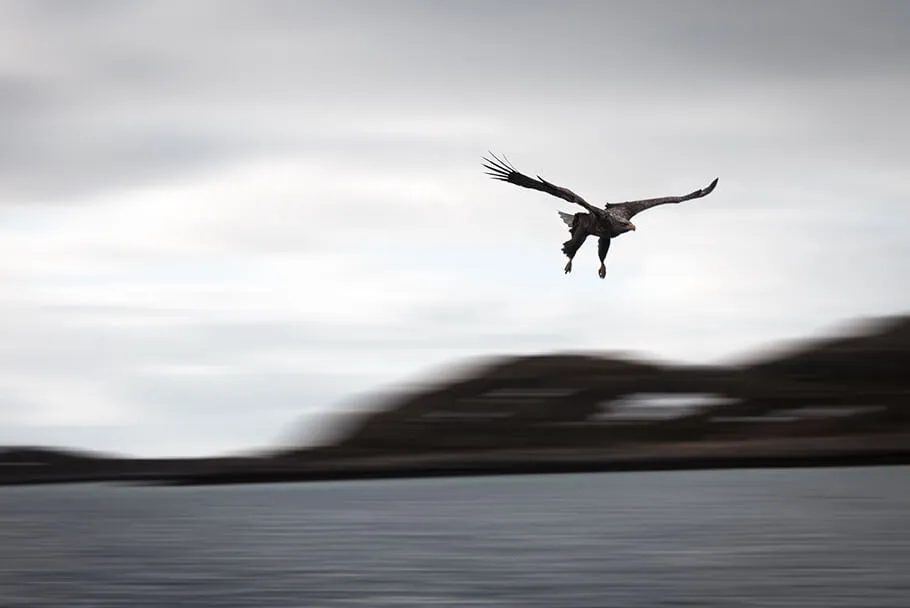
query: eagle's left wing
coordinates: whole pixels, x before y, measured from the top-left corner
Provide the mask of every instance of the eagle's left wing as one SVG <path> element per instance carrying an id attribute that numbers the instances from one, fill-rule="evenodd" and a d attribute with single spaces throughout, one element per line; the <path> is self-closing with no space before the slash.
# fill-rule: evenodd
<path id="1" fill-rule="evenodd" d="M 620 212 L 627 220 L 639 213 L 652 207 L 665 204 L 677 203 L 706 196 L 712 192 L 718 183 L 718 178 L 715 178 L 707 187 L 697 190 L 685 195 L 647 199 L 611 204 L 607 205 L 612 212 Z"/>
<path id="2" fill-rule="evenodd" d="M 535 179 L 521 173 L 509 164 L 507 160 L 500 160 L 496 155 L 489 153 L 495 160 L 484 157 L 484 166 L 488 171 L 487 175 L 499 180 L 514 184 L 523 187 L 541 191 L 579 205 L 598 216 L 603 214 L 603 210 L 597 208 L 590 204 L 577 194 L 566 188 L 555 185 L 539 177 Z"/>

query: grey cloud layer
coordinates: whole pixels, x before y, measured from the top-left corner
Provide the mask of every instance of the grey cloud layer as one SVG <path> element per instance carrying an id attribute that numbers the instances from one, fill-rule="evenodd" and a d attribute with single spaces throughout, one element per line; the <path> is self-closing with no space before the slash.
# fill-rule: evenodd
<path id="1" fill-rule="evenodd" d="M 356 133 L 356 124 L 411 116 L 460 114 L 504 127 L 510 143 L 541 143 L 551 136 L 545 120 L 565 146 L 591 144 L 586 128 L 635 149 L 622 124 L 641 130 L 650 122 L 675 121 L 679 111 L 688 111 L 705 138 L 725 124 L 754 124 L 761 130 L 778 130 L 763 97 L 790 96 L 787 112 L 802 107 L 797 123 L 785 125 L 797 133 L 814 123 L 850 145 L 865 138 L 889 147 L 882 125 L 883 112 L 907 101 L 909 84 L 891 79 L 907 70 L 909 9 L 902 2 L 798 2 L 782 4 L 687 2 L 480 3 L 471 2 L 354 2 L 80 3 L 79 11 L 58 2 L 6 4 L 0 98 L 7 124 L 0 146 L 0 195 L 11 200 L 72 195 L 74 190 L 119 188 L 278 149 L 341 155 L 360 145 L 399 154 L 404 163 L 428 157 L 425 148 L 392 133 L 381 139 Z M 491 127 L 452 149 L 455 137 L 437 153 L 454 163 L 503 132 Z M 823 99 L 812 96 L 814 83 L 847 81 Z M 712 99 L 732 94 L 750 105 L 740 113 L 733 104 L 720 108 Z M 890 79 L 885 98 L 875 93 Z M 350 141 L 338 136 L 354 125 Z M 650 143 L 664 145 L 652 132 Z"/>

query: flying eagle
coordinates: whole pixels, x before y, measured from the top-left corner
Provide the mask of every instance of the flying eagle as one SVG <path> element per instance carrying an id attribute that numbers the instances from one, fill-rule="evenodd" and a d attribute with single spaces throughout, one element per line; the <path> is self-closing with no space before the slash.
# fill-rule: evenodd
<path id="1" fill-rule="evenodd" d="M 605 258 L 610 247 L 611 239 L 627 232 L 636 230 L 636 226 L 630 222 L 631 218 L 641 212 L 658 205 L 681 202 L 706 196 L 714 190 L 718 181 L 717 177 L 706 187 L 684 195 L 605 204 L 603 209 L 596 208 L 569 189 L 552 184 L 539 176 L 535 180 L 521 173 L 512 166 L 508 159 L 502 160 L 490 152 L 494 160 L 483 157 L 485 167 L 491 177 L 520 186 L 541 191 L 579 205 L 588 211 L 573 214 L 558 212 L 562 220 L 568 225 L 571 238 L 562 245 L 562 251 L 569 258 L 564 270 L 567 275 L 571 271 L 573 258 L 588 236 L 598 236 L 598 254 L 601 265 L 597 274 L 603 279 L 606 275 Z"/>

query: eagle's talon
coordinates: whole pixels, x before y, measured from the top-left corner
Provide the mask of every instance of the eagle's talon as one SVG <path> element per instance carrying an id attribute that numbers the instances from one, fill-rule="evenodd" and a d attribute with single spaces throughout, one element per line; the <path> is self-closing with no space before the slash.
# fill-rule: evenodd
<path id="1" fill-rule="evenodd" d="M 606 270 L 605 265 L 601 265 L 598 272 L 600 279 L 604 279 L 606 274 Z"/>

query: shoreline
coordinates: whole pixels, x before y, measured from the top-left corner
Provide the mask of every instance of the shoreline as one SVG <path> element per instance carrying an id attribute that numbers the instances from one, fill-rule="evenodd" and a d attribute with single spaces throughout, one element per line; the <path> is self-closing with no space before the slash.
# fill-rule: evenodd
<path id="1" fill-rule="evenodd" d="M 643 458 L 542 460 L 528 461 L 515 460 L 464 462 L 450 465 L 415 463 L 411 465 L 363 467 L 349 466 L 288 470 L 233 471 L 155 481 L 153 486 L 248 485 L 266 483 L 295 483 L 395 479 L 561 474 L 714 470 L 731 469 L 834 468 L 847 467 L 904 466 L 910 465 L 910 448 L 903 450 L 877 451 L 873 453 L 846 453 L 794 455 L 755 455 L 720 457 L 700 456 L 669 458 L 659 457 Z"/>
<path id="2" fill-rule="evenodd" d="M 530 451 L 502 450 L 489 452 L 371 456 L 327 459 L 315 461 L 268 459 L 235 460 L 229 468 L 186 462 L 186 470 L 157 470 L 147 464 L 140 470 L 129 470 L 128 462 L 112 464 L 112 469 L 76 472 L 50 472 L 46 474 L 15 476 L 0 480 L 0 486 L 87 483 L 110 483 L 161 487 L 284 483 L 518 475 L 740 469 L 761 469 L 901 466 L 910 465 L 910 442 L 905 434 L 895 437 L 866 438 L 846 447 L 844 438 L 803 438 L 799 441 L 752 441 L 707 445 L 701 444 L 649 446 L 634 446 L 624 449 L 576 449 L 568 448 Z"/>

